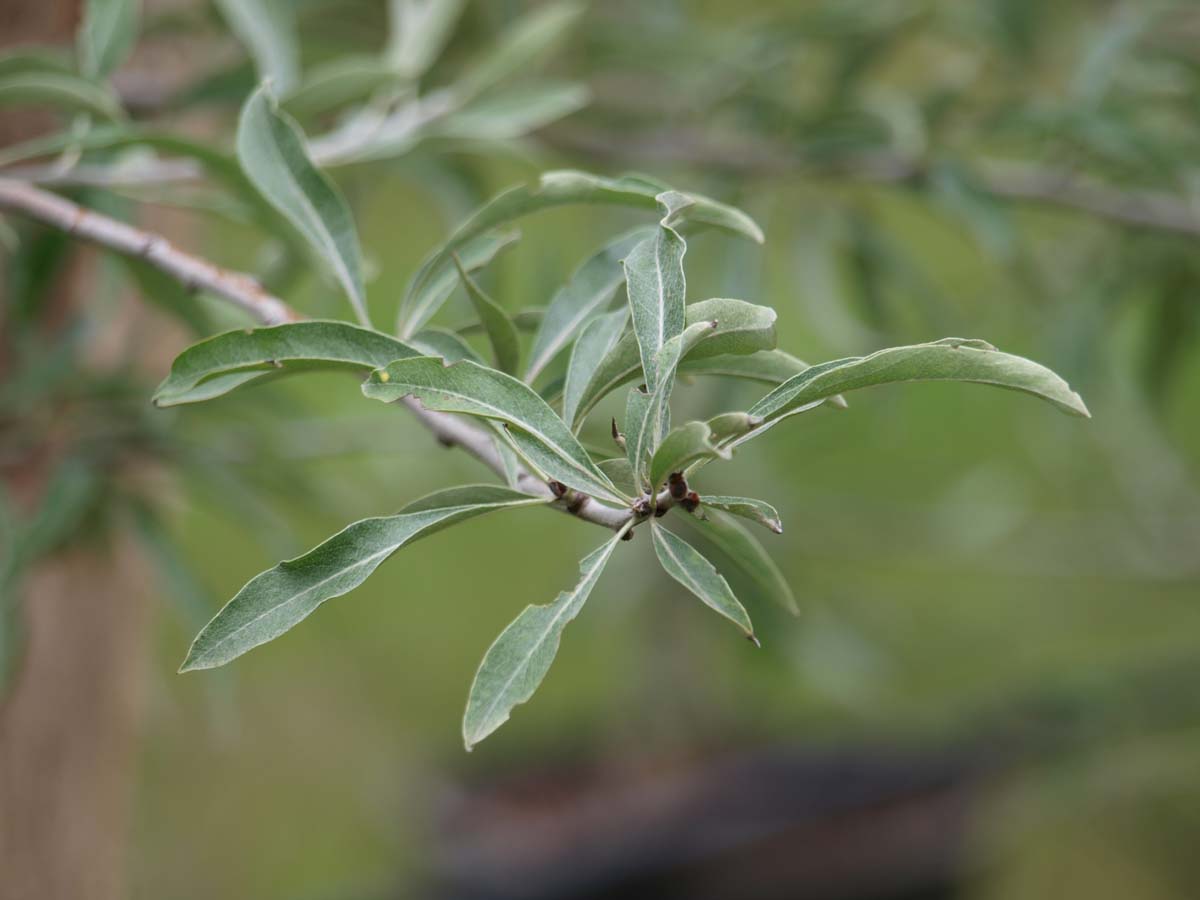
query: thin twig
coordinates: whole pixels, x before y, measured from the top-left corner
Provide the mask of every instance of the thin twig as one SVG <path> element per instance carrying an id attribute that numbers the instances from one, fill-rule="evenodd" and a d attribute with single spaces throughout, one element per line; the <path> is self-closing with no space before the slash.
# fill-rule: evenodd
<path id="1" fill-rule="evenodd" d="M 55 194 L 12 179 L 0 178 L 0 210 L 13 211 L 108 249 L 144 260 L 192 290 L 205 290 L 241 308 L 265 326 L 300 320 L 303 316 L 266 290 L 249 274 L 223 269 L 178 249 L 160 235 L 147 232 L 78 205 Z M 505 476 L 505 465 L 490 433 L 456 416 L 425 409 L 418 401 L 409 396 L 402 401 L 442 444 L 461 448 L 499 475 Z M 576 491 L 560 498 L 547 483 L 522 467 L 517 478 L 518 488 L 535 495 L 546 496 L 554 507 L 598 526 L 618 530 L 632 519 L 635 523 L 647 517 L 631 509 L 610 507 Z M 669 491 L 656 498 L 660 509 L 671 506 Z"/>

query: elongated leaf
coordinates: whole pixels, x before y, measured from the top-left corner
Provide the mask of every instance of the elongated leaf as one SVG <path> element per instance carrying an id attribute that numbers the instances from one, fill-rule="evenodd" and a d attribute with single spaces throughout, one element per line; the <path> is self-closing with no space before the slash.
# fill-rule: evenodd
<path id="1" fill-rule="evenodd" d="M 779 386 L 751 408 L 750 413 L 771 420 L 832 395 L 874 385 L 898 382 L 940 380 L 977 382 L 1020 391 L 1043 398 L 1065 412 L 1081 416 L 1089 415 L 1083 401 L 1061 378 L 1045 367 L 1024 358 L 1000 352 L 981 341 L 948 338 L 932 343 L 887 349 L 867 356 L 838 360 L 814 366 Z"/>
<path id="2" fill-rule="evenodd" d="M 321 260 L 331 270 L 346 293 L 361 324 L 369 325 L 361 267 L 361 254 L 355 225 L 348 205 L 334 184 L 311 163 L 306 152 L 303 134 L 293 120 L 278 108 L 266 85 L 251 95 L 242 109 L 237 132 L 237 154 L 244 171 L 259 191 L 305 238 Z"/>
<path id="3" fill-rule="evenodd" d="M 764 244 L 765 237 L 761 229 L 751 217 L 741 210 L 700 195 L 671 190 L 666 190 L 655 197 L 660 209 L 665 214 L 661 224 L 668 227 L 687 224 L 709 226 L 745 235 L 759 244 Z"/>
<path id="4" fill-rule="evenodd" d="M 500 420 L 510 425 L 509 434 L 517 448 L 534 467 L 571 488 L 619 503 L 627 502 L 596 466 L 569 428 L 531 388 L 508 375 L 465 360 L 446 367 L 441 360 L 433 357 L 416 357 L 397 361 L 372 373 L 363 386 L 363 393 L 368 397 L 390 403 L 411 394 L 427 408 Z"/>
<path id="5" fill-rule="evenodd" d="M 713 441 L 719 441 L 744 435 L 762 424 L 762 419 L 744 412 L 731 412 L 715 416 L 707 422 Z"/>
<path id="6" fill-rule="evenodd" d="M 461 283 L 453 256 L 457 255 L 462 266 L 471 274 L 490 264 L 499 253 L 519 240 L 520 232 L 514 229 L 485 232 L 464 243 L 450 256 L 443 258 L 436 268 L 429 273 L 421 294 L 421 301 L 428 304 L 434 309 L 439 308 Z"/>
<path id="7" fill-rule="evenodd" d="M 33 72 L 49 72 L 69 75 L 74 73 L 74 66 L 70 54 L 57 47 L 26 46 L 17 49 L 0 52 L 0 77 L 12 74 L 27 74 Z"/>
<path id="8" fill-rule="evenodd" d="M 406 77 L 415 78 L 424 73 L 439 56 L 450 36 L 464 6 L 464 0 L 389 0 L 389 40 L 385 53 L 388 64 Z"/>
<path id="9" fill-rule="evenodd" d="M 567 204 L 607 204 L 647 210 L 661 209 L 655 199 L 662 191 L 661 186 L 642 177 L 631 175 L 609 178 L 571 170 L 545 172 L 534 184 L 517 186 L 502 193 L 480 208 L 459 227 L 445 244 L 431 255 L 413 277 L 401 307 L 398 329 L 402 336 L 414 333 L 437 311 L 437 303 L 426 293 L 425 284 L 461 245 L 482 233 L 535 212 Z M 690 222 L 690 212 L 707 209 L 716 202 L 688 194 L 694 199 L 693 205 L 683 212 L 683 222 Z M 757 231 L 748 236 L 762 235 Z"/>
<path id="10" fill-rule="evenodd" d="M 524 380 L 531 383 L 544 368 L 571 340 L 583 325 L 610 302 L 625 278 L 622 261 L 632 248 L 650 233 L 647 229 L 638 229 L 615 239 L 583 263 L 550 301 L 532 347 L 529 363 Z M 571 423 L 571 416 L 565 415 L 566 420 Z"/>
<path id="11" fill-rule="evenodd" d="M 490 92 L 467 106 L 431 123 L 426 130 L 428 136 L 484 141 L 508 141 L 530 134 L 585 107 L 591 99 L 590 91 L 581 82 L 539 81 Z"/>
<path id="12" fill-rule="evenodd" d="M 256 329 L 225 332 L 189 347 L 176 358 L 168 375 L 153 396 L 157 406 L 171 406 L 219 396 L 246 382 L 268 376 L 318 369 L 350 368 L 372 370 L 398 359 L 420 355 L 416 349 L 390 336 L 343 322 L 312 320 Z"/>
<path id="13" fill-rule="evenodd" d="M 717 375 L 742 378 L 772 384 L 780 384 L 808 369 L 809 364 L 781 350 L 768 349 L 748 354 L 722 354 L 686 359 L 681 362 L 678 370 L 680 374 Z"/>
<path id="14" fill-rule="evenodd" d="M 411 338 L 408 343 L 421 352 L 421 355 L 439 356 L 448 364 L 465 359 L 484 365 L 484 361 L 460 335 L 454 332 L 430 326 Z"/>
<path id="15" fill-rule="evenodd" d="M 729 458 L 730 453 L 716 444 L 714 434 L 706 422 L 693 421 L 673 429 L 654 452 L 650 467 L 649 485 L 654 490 L 658 490 L 673 472 L 682 472 L 690 463 L 703 458 Z"/>
<path id="16" fill-rule="evenodd" d="M 453 258 L 457 271 L 471 302 L 479 316 L 492 347 L 497 368 L 510 374 L 515 372 L 519 363 L 520 351 L 520 337 L 514 323 L 505 310 L 492 299 L 465 270 L 456 253 Z"/>
<path id="17" fill-rule="evenodd" d="M 655 365 L 659 352 L 667 341 L 683 332 L 685 318 L 686 286 L 683 265 L 686 244 L 674 230 L 661 225 L 654 235 L 635 246 L 624 262 L 627 291 L 633 324 L 633 332 L 637 341 L 646 387 L 652 393 L 659 382 Z"/>
<path id="18" fill-rule="evenodd" d="M 628 316 L 628 307 L 623 307 L 595 318 L 586 326 L 573 347 L 566 374 L 562 405 L 564 421 L 570 426 L 574 427 L 576 411 L 581 397 L 596 369 L 620 339 L 624 332 Z"/>
<path id="19" fill-rule="evenodd" d="M 579 2 L 546 3 L 519 19 L 500 36 L 496 45 L 468 68 L 454 85 L 453 91 L 461 101 L 477 96 L 513 74 L 527 68 L 561 41 L 582 15 L 584 8 Z"/>
<path id="20" fill-rule="evenodd" d="M 304 555 L 276 566 L 250 580 L 196 637 L 180 670 L 212 668 L 229 662 L 251 649 L 281 635 L 312 613 L 323 601 L 345 594 L 362 583 L 378 566 L 403 546 L 448 526 L 493 510 L 540 504 L 547 501 L 497 486 L 477 485 L 441 491 L 407 506 L 399 515 L 365 519 L 351 525 Z"/>
<path id="21" fill-rule="evenodd" d="M 374 56 L 357 55 L 338 58 L 312 69 L 294 90 L 282 97 L 282 105 L 289 113 L 301 117 L 318 115 L 366 98 L 380 89 L 401 84 L 403 79 L 391 66 Z"/>
<path id="22" fill-rule="evenodd" d="M 639 493 L 646 491 L 649 487 L 644 476 L 647 465 L 648 446 L 640 439 L 651 400 L 651 396 L 639 386 L 631 389 L 627 397 L 625 412 L 625 425 L 627 432 L 625 439 L 626 457 L 631 469 L 631 479 Z"/>
<path id="23" fill-rule="evenodd" d="M 270 80 L 273 91 L 283 96 L 294 89 L 299 79 L 299 52 L 293 3 L 289 0 L 215 0 L 230 29 L 246 48 L 254 62 L 260 81 Z"/>
<path id="24" fill-rule="evenodd" d="M 728 584 L 711 563 L 689 544 L 664 528 L 655 519 L 651 528 L 656 555 L 666 572 L 708 606 L 740 627 L 751 641 L 758 644 L 749 615 L 734 595 Z"/>
<path id="25" fill-rule="evenodd" d="M 70 74 L 42 70 L 43 71 L 15 72 L 0 76 L 0 107 L 15 106 L 47 105 L 67 112 L 88 113 L 104 119 L 117 120 L 125 118 L 118 97 L 108 88 Z"/>
<path id="26" fill-rule="evenodd" d="M 715 508 L 760 524 L 777 534 L 781 534 L 783 530 L 780 517 L 776 509 L 767 503 L 758 499 L 705 494 L 703 498 L 703 508 Z"/>
<path id="27" fill-rule="evenodd" d="M 544 316 L 544 308 L 528 307 L 516 311 L 511 317 L 514 325 L 518 331 L 531 332 L 539 327 Z M 462 335 L 484 332 L 483 324 L 477 319 L 458 326 L 453 330 Z"/>
<path id="28" fill-rule="evenodd" d="M 718 357 L 724 359 L 733 354 L 749 354 L 774 348 L 776 315 L 773 309 L 731 299 L 712 299 L 693 304 L 685 308 L 686 328 L 701 322 L 716 321 L 717 326 L 706 339 L 686 352 L 684 362 L 700 365 L 702 360 Z M 626 334 L 596 368 L 576 403 L 574 426 L 578 427 L 597 402 L 613 390 L 635 378 L 641 371 L 638 344 L 633 334 Z M 688 370 L 697 371 L 694 364 Z"/>
<path id="29" fill-rule="evenodd" d="M 598 466 L 614 484 L 620 490 L 633 495 L 640 493 L 641 489 L 634 481 L 633 471 L 628 459 L 624 457 L 615 457 L 608 459 L 604 459 L 597 462 Z"/>
<path id="30" fill-rule="evenodd" d="M 799 614 L 798 605 L 790 586 L 774 561 L 754 535 L 734 518 L 714 509 L 706 496 L 702 501 L 705 513 L 703 518 L 685 517 L 686 521 L 696 529 L 704 539 L 721 551 L 755 586 L 771 599 L 793 614 Z"/>
<path id="31" fill-rule="evenodd" d="M 578 614 L 628 526 L 608 542 L 584 558 L 579 565 L 580 580 L 571 590 L 562 592 L 551 604 L 527 606 L 490 646 L 483 659 L 472 683 L 463 722 L 464 743 L 468 751 L 507 721 L 513 708 L 529 700 L 546 675 L 558 650 L 563 630 Z"/>
<path id="32" fill-rule="evenodd" d="M 87 0 L 77 38 L 81 74 L 92 79 L 101 79 L 106 77 L 124 61 L 133 45 L 137 35 L 140 6 L 139 0 Z"/>

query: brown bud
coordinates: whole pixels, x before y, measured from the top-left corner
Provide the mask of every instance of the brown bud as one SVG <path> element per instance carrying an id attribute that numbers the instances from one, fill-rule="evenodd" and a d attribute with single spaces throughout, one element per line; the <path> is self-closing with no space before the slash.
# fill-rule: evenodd
<path id="1" fill-rule="evenodd" d="M 676 500 L 682 500 L 686 495 L 688 491 L 686 480 L 681 472 L 670 473 L 668 480 L 668 486 L 672 497 Z"/>
<path id="2" fill-rule="evenodd" d="M 555 496 L 555 497 L 561 499 L 567 493 L 568 489 L 566 485 L 559 481 L 555 480 L 549 480 L 548 485 Z"/>
<path id="3" fill-rule="evenodd" d="M 688 491 L 684 497 L 680 501 L 681 505 L 689 512 L 694 512 L 700 506 L 701 500 L 699 495 L 694 491 Z"/>

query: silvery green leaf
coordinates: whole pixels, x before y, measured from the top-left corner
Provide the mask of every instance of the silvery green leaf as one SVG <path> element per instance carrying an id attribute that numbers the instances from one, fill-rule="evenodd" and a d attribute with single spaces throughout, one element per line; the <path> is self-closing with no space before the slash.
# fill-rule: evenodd
<path id="1" fill-rule="evenodd" d="M 73 113 L 88 113 L 104 119 L 119 120 L 125 117 L 118 97 L 107 87 L 70 74 L 44 70 L 23 71 L 16 71 L 0 75 L 0 106 L 49 106 Z"/>
<path id="2" fill-rule="evenodd" d="M 716 442 L 714 434 L 706 422 L 693 421 L 672 429 L 655 451 L 649 469 L 649 485 L 655 492 L 663 485 L 670 474 L 684 471 L 688 465 L 700 459 L 720 458 L 729 459 L 730 452 L 721 448 Z"/>
<path id="3" fill-rule="evenodd" d="M 579 401 L 595 370 L 620 339 L 625 330 L 629 309 L 623 306 L 618 309 L 595 318 L 587 324 L 573 346 L 565 378 L 562 401 L 563 419 L 572 428 L 575 423 L 575 416 Z"/>
<path id="4" fill-rule="evenodd" d="M 708 420 L 707 424 L 713 441 L 720 441 L 730 438 L 736 438 L 748 433 L 762 424 L 762 419 L 744 412 L 729 412 L 714 417 Z"/>
<path id="5" fill-rule="evenodd" d="M 541 5 L 519 19 L 503 32 L 494 46 L 468 67 L 452 87 L 452 91 L 461 102 L 471 99 L 490 89 L 502 80 L 528 68 L 562 41 L 584 12 L 583 5 L 572 2 L 560 2 Z"/>
<path id="6" fill-rule="evenodd" d="M 762 230 L 752 218 L 741 210 L 700 195 L 671 190 L 667 190 L 657 195 L 657 201 L 664 214 L 662 225 L 673 228 L 676 224 L 684 225 L 716 227 L 751 238 L 758 244 L 763 244 L 765 239 Z"/>
<path id="7" fill-rule="evenodd" d="M 81 74 L 90 79 L 104 79 L 125 60 L 136 39 L 140 12 L 140 0 L 87 0 L 77 38 L 80 70 Z"/>
<path id="8" fill-rule="evenodd" d="M 293 3 L 288 0 L 214 0 L 230 29 L 245 47 L 253 60 L 260 81 L 270 80 L 273 91 L 286 96 L 299 82 L 299 53 Z"/>
<path id="9" fill-rule="evenodd" d="M 459 247 L 479 234 L 538 211 L 568 204 L 608 204 L 646 210 L 662 210 L 656 199 L 662 192 L 661 185 L 635 175 L 610 178 L 572 170 L 557 170 L 542 174 L 536 183 L 510 188 L 481 207 L 460 226 L 445 244 L 427 258 L 410 283 L 401 307 L 397 330 L 403 335 L 414 333 L 436 312 L 439 303 L 425 293 L 425 284 Z M 684 223 L 689 222 L 690 207 L 682 212 Z M 706 208 L 704 204 L 698 203 L 692 207 Z"/>
<path id="10" fill-rule="evenodd" d="M 679 367 L 680 374 L 717 375 L 735 377 L 772 384 L 780 384 L 808 369 L 809 364 L 779 349 L 768 349 L 748 354 L 722 354 L 683 360 Z"/>
<path id="11" fill-rule="evenodd" d="M 365 396 L 390 403 L 410 395 L 416 397 L 426 408 L 499 420 L 509 425 L 509 435 L 522 456 L 545 475 L 579 491 L 622 504 L 627 502 L 597 467 L 569 428 L 531 388 L 508 375 L 465 360 L 446 367 L 441 360 L 433 357 L 416 357 L 397 361 L 372 373 L 362 388 Z"/>
<path id="12" fill-rule="evenodd" d="M 687 245 L 673 229 L 661 224 L 655 234 L 635 246 L 624 260 L 626 286 L 633 325 L 633 332 L 637 341 L 647 390 L 653 392 L 658 383 L 658 374 L 654 363 L 665 342 L 683 332 L 685 318 L 686 286 L 683 263 Z"/>
<path id="13" fill-rule="evenodd" d="M 735 519 L 713 508 L 705 496 L 702 500 L 702 509 L 706 510 L 704 517 L 691 517 L 684 519 L 699 531 L 703 538 L 708 541 L 727 556 L 747 578 L 765 594 L 793 614 L 798 614 L 799 609 L 790 586 L 774 561 L 753 534 Z"/>
<path id="14" fill-rule="evenodd" d="M 775 347 L 775 311 L 769 308 L 731 299 L 710 299 L 685 307 L 685 323 L 688 328 L 700 322 L 717 322 L 716 327 L 706 339 L 685 353 L 682 367 L 694 373 L 703 360 L 711 358 L 727 359 L 732 354 L 752 354 Z M 575 407 L 574 424 L 577 428 L 598 401 L 614 389 L 630 381 L 642 372 L 638 344 L 634 335 L 626 334 L 597 366 L 580 395 Z"/>
<path id="15" fill-rule="evenodd" d="M 389 39 L 385 54 L 388 64 L 406 77 L 415 78 L 423 74 L 438 57 L 449 39 L 464 5 L 464 0 L 389 0 Z"/>
<path id="16" fill-rule="evenodd" d="M 308 158 L 302 133 L 291 117 L 279 110 L 265 84 L 252 94 L 243 107 L 237 129 L 237 155 L 243 169 L 260 193 L 301 233 L 324 264 L 330 268 L 345 291 L 361 324 L 369 326 L 362 273 L 361 254 L 355 225 L 348 205 L 336 187 Z"/>
<path id="17" fill-rule="evenodd" d="M 429 327 L 410 338 L 408 343 L 424 355 L 441 357 L 447 364 L 466 359 L 483 365 L 484 361 L 466 341 L 458 333 L 435 327 Z"/>
<path id="18" fill-rule="evenodd" d="M 625 442 L 626 457 L 630 467 L 632 480 L 638 493 L 644 492 L 648 487 L 644 477 L 648 458 L 648 447 L 640 438 L 652 397 L 640 385 L 630 389 L 626 402 L 625 415 L 625 427 L 627 431 Z"/>
<path id="19" fill-rule="evenodd" d="M 511 317 L 514 325 L 518 331 L 530 332 L 538 328 L 544 316 L 545 308 L 535 307 L 528 307 L 516 311 Z M 483 323 L 477 319 L 458 326 L 453 330 L 462 335 L 484 332 Z"/>
<path id="20" fill-rule="evenodd" d="M 836 394 L 874 385 L 910 381 L 964 381 L 988 384 L 1024 392 L 1043 398 L 1065 412 L 1080 416 L 1090 415 L 1081 398 L 1054 372 L 1030 360 L 998 351 L 981 341 L 948 338 L 936 342 L 882 350 L 868 356 L 837 360 L 815 366 L 783 383 L 751 408 L 750 413 L 771 420 Z"/>
<path id="21" fill-rule="evenodd" d="M 457 255 L 462 266 L 471 274 L 490 264 L 499 253 L 519 240 L 520 232 L 516 229 L 485 231 L 464 242 L 450 255 L 441 255 L 439 251 L 429 258 L 419 271 L 424 272 L 436 256 L 441 256 L 440 262 L 428 270 L 414 302 L 433 311 L 437 310 L 461 283 L 453 256 Z M 409 290 L 413 289 L 414 283 L 410 281 Z"/>
<path id="22" fill-rule="evenodd" d="M 401 83 L 401 78 L 392 67 L 374 56 L 355 55 L 337 58 L 312 68 L 303 78 L 297 87 L 282 97 L 281 104 L 292 115 L 301 117 L 318 115 L 366 98 L 382 88 L 393 87 Z"/>
<path id="23" fill-rule="evenodd" d="M 218 397 L 240 385 L 263 377 L 316 369 L 341 368 L 374 370 L 396 359 L 420 355 L 413 347 L 387 335 L 343 322 L 311 320 L 255 329 L 230 331 L 197 343 L 183 351 L 172 364 L 171 372 L 158 388 L 153 399 L 157 406 L 170 406 Z"/>
<path id="24" fill-rule="evenodd" d="M 751 641 L 758 644 L 748 613 L 734 595 L 728 584 L 711 563 L 689 544 L 660 525 L 657 520 L 653 520 L 651 528 L 656 555 L 665 571 L 707 605 L 739 626 Z"/>
<path id="25" fill-rule="evenodd" d="M 452 258 L 461 281 L 474 308 L 479 316 L 492 347 L 497 369 L 510 374 L 515 372 L 519 363 L 520 351 L 520 337 L 513 322 L 505 310 L 496 303 L 478 284 L 464 268 L 456 253 Z"/>
<path id="26" fill-rule="evenodd" d="M 508 141 L 530 134 L 585 107 L 591 99 L 590 91 L 581 82 L 539 81 L 488 92 L 466 106 L 430 123 L 425 133 L 432 137 L 485 141 Z"/>
<path id="27" fill-rule="evenodd" d="M 715 508 L 760 524 L 777 534 L 781 534 L 783 530 L 780 517 L 776 509 L 767 503 L 758 499 L 704 494 L 702 502 L 705 509 Z"/>
<path id="28" fill-rule="evenodd" d="M 324 601 L 347 593 L 367 579 L 381 563 L 404 546 L 448 526 L 493 510 L 546 503 L 545 499 L 533 497 L 498 486 L 478 485 L 443 490 L 413 503 L 397 515 L 365 519 L 355 523 L 298 558 L 286 561 L 250 580 L 196 637 L 180 670 L 212 668 L 227 663 L 250 650 L 282 634 L 312 613 Z"/>
<path id="29" fill-rule="evenodd" d="M 580 579 L 571 590 L 562 592 L 551 604 L 527 606 L 490 646 L 483 659 L 472 683 L 463 722 L 463 736 L 468 751 L 507 721 L 513 708 L 529 700 L 546 675 L 558 650 L 563 629 L 577 616 L 626 529 L 618 534 L 582 560 L 579 566 Z"/>
<path id="30" fill-rule="evenodd" d="M 617 488 L 631 495 L 639 494 L 641 489 L 635 482 L 632 467 L 626 457 L 615 457 L 613 458 L 598 460 L 597 465 L 613 483 Z"/>
<path id="31" fill-rule="evenodd" d="M 529 363 L 524 380 L 531 383 L 544 368 L 571 340 L 583 325 L 610 302 L 626 276 L 621 262 L 634 245 L 647 236 L 647 229 L 637 229 L 614 240 L 584 262 L 555 294 L 548 305 L 540 328 L 534 340 Z M 571 423 L 571 416 L 565 415 L 566 420 Z"/>

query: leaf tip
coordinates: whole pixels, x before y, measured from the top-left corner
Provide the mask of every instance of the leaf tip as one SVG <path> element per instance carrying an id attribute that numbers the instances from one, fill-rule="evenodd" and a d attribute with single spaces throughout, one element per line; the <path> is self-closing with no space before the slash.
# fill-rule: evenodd
<path id="1" fill-rule="evenodd" d="M 753 632 L 747 633 L 747 640 L 751 642 L 757 649 L 761 649 L 761 643 L 757 636 Z"/>

